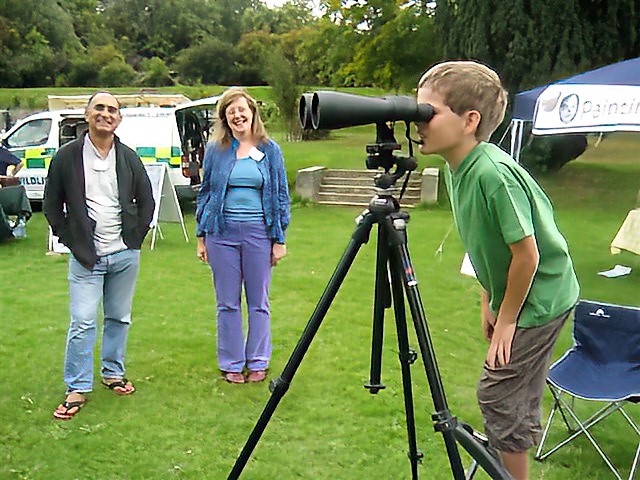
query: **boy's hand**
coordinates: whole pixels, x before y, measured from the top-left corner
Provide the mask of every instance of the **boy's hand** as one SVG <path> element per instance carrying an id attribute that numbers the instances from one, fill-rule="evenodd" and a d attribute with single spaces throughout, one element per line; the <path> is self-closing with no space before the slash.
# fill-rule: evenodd
<path id="1" fill-rule="evenodd" d="M 491 368 L 506 366 L 510 360 L 512 342 L 516 328 L 516 322 L 497 322 L 495 323 L 492 336 L 486 359 L 486 364 Z"/>
<path id="2" fill-rule="evenodd" d="M 491 341 L 496 321 L 496 316 L 491 310 L 489 306 L 488 295 L 484 290 L 481 297 L 481 315 L 483 335 L 487 341 Z"/>
<path id="3" fill-rule="evenodd" d="M 492 340 L 493 332 L 494 332 L 495 318 L 493 322 L 493 324 L 490 320 L 483 316 L 482 321 L 482 325 L 483 335 L 485 339 L 489 342 Z"/>

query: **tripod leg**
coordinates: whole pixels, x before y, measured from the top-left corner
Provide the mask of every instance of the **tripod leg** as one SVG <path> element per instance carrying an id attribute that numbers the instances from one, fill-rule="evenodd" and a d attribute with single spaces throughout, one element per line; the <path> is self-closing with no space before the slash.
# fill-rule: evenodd
<path id="1" fill-rule="evenodd" d="M 451 468 L 455 479 L 460 480 L 465 479 L 465 474 L 453 431 L 455 420 L 448 408 L 444 391 L 426 321 L 426 316 L 423 309 L 412 264 L 410 260 L 406 246 L 406 220 L 402 218 L 389 219 L 388 228 L 390 235 L 390 241 L 396 254 L 391 256 L 393 264 L 391 268 L 402 273 L 406 292 L 425 370 L 436 412 L 432 417 L 435 423 L 435 428 L 442 433 Z"/>
<path id="2" fill-rule="evenodd" d="M 396 268 L 391 267 L 390 271 L 396 327 L 397 333 L 402 377 L 409 451 L 408 453 L 411 465 L 412 475 L 413 480 L 418 478 L 418 465 L 421 461 L 423 457 L 423 453 L 418 451 L 417 445 L 413 397 L 412 390 L 410 366 L 416 361 L 416 352 L 411 350 L 409 346 L 404 299 L 403 289 L 401 276 Z M 393 257 L 395 253 L 391 252 L 390 256 Z"/>
<path id="3" fill-rule="evenodd" d="M 371 357 L 370 379 L 369 383 L 364 386 L 369 390 L 371 394 L 376 394 L 380 390 L 385 388 L 385 385 L 381 383 L 381 372 L 384 320 L 385 309 L 391 307 L 391 299 L 387 263 L 388 265 L 388 246 L 386 230 L 378 224 L 378 235 L 376 265 L 375 284 L 373 316 Z"/>
<path id="4" fill-rule="evenodd" d="M 481 466 L 489 475 L 492 479 L 507 480 L 512 480 L 512 476 L 505 470 L 498 458 L 490 453 L 487 440 L 483 438 L 468 425 L 459 423 L 455 429 L 455 436 L 460 445 L 469 453 L 474 460 L 474 465 L 471 470 L 469 478 L 471 478 L 475 472 L 477 465 Z"/>
<path id="5" fill-rule="evenodd" d="M 370 213 L 366 213 L 362 218 L 338 264 L 287 363 L 280 376 L 273 380 L 270 385 L 271 395 L 258 420 L 248 438 L 229 475 L 227 480 L 238 479 L 258 442 L 277 406 L 289 387 L 290 383 L 320 326 L 325 316 L 361 246 L 368 241 L 371 228 L 374 222 L 374 218 Z"/>
<path id="6" fill-rule="evenodd" d="M 392 247 L 397 255 L 391 254 L 392 264 L 391 268 L 402 273 L 407 297 L 411 312 L 423 362 L 436 412 L 432 417 L 434 421 L 434 428 L 442 434 L 453 474 L 456 480 L 462 480 L 466 478 L 457 444 L 458 441 L 478 464 L 484 468 L 493 479 L 508 480 L 512 478 L 487 448 L 462 426 L 452 414 L 448 407 L 445 394 L 428 328 L 425 314 L 407 245 L 406 228 L 406 216 L 394 218 L 389 218 L 388 227 Z"/>

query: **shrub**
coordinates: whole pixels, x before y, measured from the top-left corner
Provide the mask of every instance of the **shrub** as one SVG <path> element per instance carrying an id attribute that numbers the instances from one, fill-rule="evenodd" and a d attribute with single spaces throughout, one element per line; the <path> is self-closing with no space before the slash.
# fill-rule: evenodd
<path id="1" fill-rule="evenodd" d="M 136 77 L 136 71 L 129 65 L 124 62 L 118 60 L 114 60 L 100 69 L 98 76 L 98 81 L 101 86 L 110 87 L 131 85 Z"/>
<path id="2" fill-rule="evenodd" d="M 71 61 L 68 73 L 65 76 L 64 81 L 67 86 L 94 86 L 98 84 L 99 80 L 100 65 L 92 59 L 86 56 L 81 56 Z"/>
<path id="3" fill-rule="evenodd" d="M 587 144 L 586 136 L 582 134 L 568 134 L 566 135 L 560 135 L 536 137 L 532 137 L 531 142 L 523 148 L 521 155 L 522 163 L 530 169 L 534 171 L 544 172 L 549 171 L 558 171 L 568 162 L 578 157 L 586 150 Z"/>
<path id="4" fill-rule="evenodd" d="M 157 87 L 164 86 L 168 86 L 173 84 L 173 81 L 171 77 L 169 68 L 161 58 L 153 57 L 152 58 L 143 60 L 140 67 L 142 74 L 141 84 L 145 86 Z"/>

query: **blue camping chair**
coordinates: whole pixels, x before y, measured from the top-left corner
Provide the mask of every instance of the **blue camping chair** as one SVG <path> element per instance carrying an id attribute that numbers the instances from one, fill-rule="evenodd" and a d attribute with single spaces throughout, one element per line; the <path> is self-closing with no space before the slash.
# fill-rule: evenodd
<path id="1" fill-rule="evenodd" d="M 607 304 L 581 300 L 575 308 L 573 336 L 574 345 L 556 362 L 550 367 L 547 383 L 553 397 L 554 403 L 535 456 L 536 460 L 543 460 L 582 434 L 590 441 L 617 479 L 622 480 L 621 475 L 597 442 L 589 429 L 615 412 L 620 412 L 635 432 L 634 439 L 640 439 L 640 429 L 624 408 L 640 401 L 640 308 Z M 544 451 L 552 423 L 558 413 L 561 417 L 568 431 L 566 437 L 554 446 Z M 598 411 L 585 420 L 581 420 L 575 410 L 576 399 L 605 403 Z M 633 480 L 640 461 L 640 444 L 639 440 L 628 479 Z"/>

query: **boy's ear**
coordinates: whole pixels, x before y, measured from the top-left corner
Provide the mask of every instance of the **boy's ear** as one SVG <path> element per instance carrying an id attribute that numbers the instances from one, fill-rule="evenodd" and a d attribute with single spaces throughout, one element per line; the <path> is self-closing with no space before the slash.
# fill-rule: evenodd
<path id="1" fill-rule="evenodd" d="M 481 119 L 481 113 L 476 110 L 468 110 L 466 113 L 466 117 L 465 128 L 471 133 L 475 134 L 480 123 Z"/>

